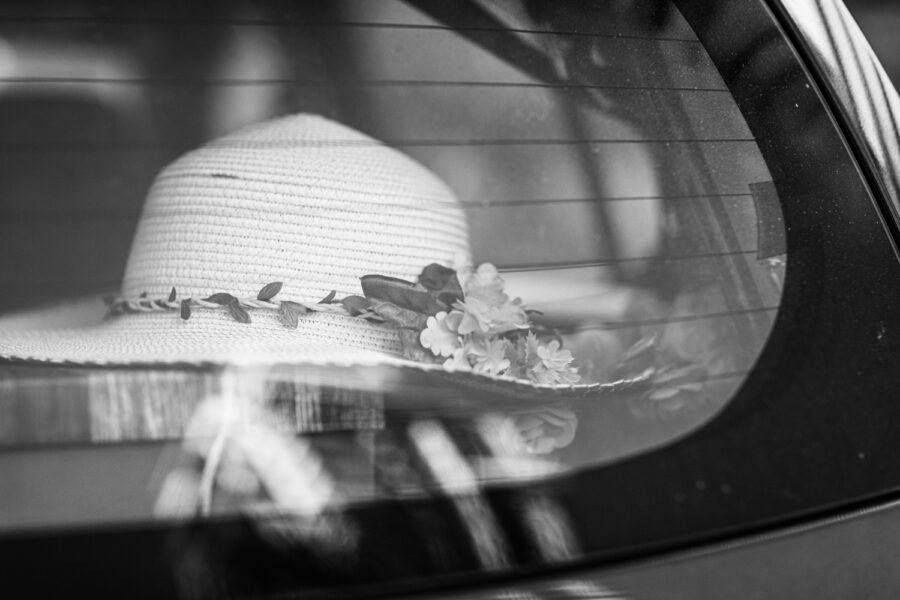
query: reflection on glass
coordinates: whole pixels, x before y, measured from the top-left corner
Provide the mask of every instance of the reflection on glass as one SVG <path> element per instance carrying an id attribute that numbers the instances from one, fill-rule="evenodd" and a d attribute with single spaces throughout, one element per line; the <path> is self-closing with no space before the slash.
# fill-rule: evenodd
<path id="1" fill-rule="evenodd" d="M 732 398 L 761 353 L 780 303 L 786 260 L 780 205 L 766 165 L 739 110 L 699 41 L 674 8 L 661 1 L 652 10 L 515 1 L 456 3 L 341 0 L 294 7 L 224 3 L 213 16 L 182 8 L 160 20 L 142 12 L 18 7 L 23 14 L 0 25 L 0 352 L 0 471 L 12 484 L 0 497 L 0 529 L 243 516 L 267 548 L 305 547 L 332 557 L 364 555 L 372 537 L 355 511 L 373 504 L 447 498 L 450 506 L 440 517 L 402 514 L 455 536 L 435 536 L 423 561 L 453 570 L 500 569 L 524 560 L 551 564 L 580 556 L 578 531 L 545 485 L 580 469 L 596 468 L 676 440 L 709 421 Z M 535 489 L 514 507 L 499 508 L 492 489 Z M 181 547 L 205 556 L 215 541 L 192 540 Z M 202 579 L 187 560 L 188 581 Z"/>

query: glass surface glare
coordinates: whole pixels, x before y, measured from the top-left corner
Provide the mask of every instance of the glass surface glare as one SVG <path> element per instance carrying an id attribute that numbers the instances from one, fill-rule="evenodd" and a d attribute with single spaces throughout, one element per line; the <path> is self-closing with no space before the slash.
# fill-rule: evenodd
<path id="1" fill-rule="evenodd" d="M 342 0 L 289 6 L 274 2 L 219 4 L 214 13 L 133 7 L 109 14 L 94 4 L 5 7 L 0 15 L 0 308 L 0 337 L 83 327 L 142 315 L 110 315 L 100 296 L 118 293 L 147 190 L 157 172 L 184 153 L 221 135 L 287 113 L 317 113 L 364 133 L 420 162 L 451 188 L 465 215 L 473 264 L 495 264 L 510 299 L 522 298 L 544 351 L 533 363 L 552 370 L 548 348 L 570 352 L 581 384 L 614 384 L 573 398 L 548 389 L 514 395 L 438 373 L 378 366 L 234 365 L 55 366 L 13 359 L 0 366 L 0 530 L 243 514 L 260 515 L 258 536 L 266 543 L 314 548 L 319 557 L 345 556 L 367 541 L 350 516 L 354 507 L 381 500 L 409 501 L 445 494 L 476 569 L 500 569 L 516 562 L 516 551 L 499 531 L 508 526 L 479 495 L 484 486 L 525 485 L 577 469 L 597 468 L 679 439 L 709 421 L 734 395 L 761 353 L 778 311 L 787 258 L 780 200 L 755 139 L 705 49 L 674 7 L 660 2 L 653 11 L 522 1 L 453 3 Z M 520 528 L 543 562 L 569 561 L 580 553 L 573 525 L 551 496 L 537 494 L 521 509 Z M 508 361 L 519 338 L 498 336 Z M 380 218 L 380 203 L 353 207 Z M 210 283 L 205 293 L 229 292 Z"/>

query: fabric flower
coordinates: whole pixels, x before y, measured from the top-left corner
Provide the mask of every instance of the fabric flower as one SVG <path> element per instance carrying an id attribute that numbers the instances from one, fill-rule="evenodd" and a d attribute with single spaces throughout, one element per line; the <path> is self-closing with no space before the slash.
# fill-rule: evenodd
<path id="1" fill-rule="evenodd" d="M 533 332 L 529 332 L 525 339 L 525 356 L 526 366 L 533 367 L 540 363 L 540 357 L 538 353 L 538 349 L 540 345 L 538 338 Z"/>
<path id="2" fill-rule="evenodd" d="M 573 359 L 570 351 L 560 348 L 560 343 L 556 339 L 545 345 L 538 344 L 536 336 L 530 334 L 527 343 L 526 354 L 530 366 L 528 373 L 532 380 L 541 384 L 555 384 L 559 383 L 572 384 L 577 382 L 582 378 L 577 373 L 577 369 L 569 365 Z"/>
<path id="3" fill-rule="evenodd" d="M 558 372 L 559 380 L 560 383 L 567 384 L 571 385 L 577 383 L 581 380 L 581 375 L 578 374 L 577 368 L 572 367 L 568 367 L 567 369 Z"/>
<path id="4" fill-rule="evenodd" d="M 394 307 L 404 320 L 391 319 L 377 306 L 372 309 L 380 316 L 398 324 L 404 357 L 420 362 L 439 363 L 442 357 L 445 369 L 472 371 L 490 376 L 529 380 L 542 384 L 572 384 L 580 380 L 577 369 L 569 365 L 574 360 L 570 351 L 562 349 L 559 340 L 543 345 L 531 330 L 529 316 L 519 298 L 511 300 L 504 290 L 504 282 L 495 266 L 484 264 L 475 269 L 467 268 L 465 272 L 454 272 L 438 265 L 429 265 L 423 272 L 420 283 L 430 289 L 427 294 L 407 282 L 392 281 L 392 285 L 408 293 L 412 289 L 421 301 L 410 307 Z M 430 306 L 436 299 L 444 303 L 453 303 L 451 309 L 430 315 Z M 444 294 L 431 294 L 452 279 L 454 290 L 450 299 Z M 386 301 L 381 306 L 391 304 Z"/>
<path id="5" fill-rule="evenodd" d="M 495 307 L 490 314 L 491 318 L 491 332 L 497 334 L 515 330 L 528 328 L 528 317 L 523 306 L 521 304 L 521 300 L 517 298 L 516 300 Z"/>
<path id="6" fill-rule="evenodd" d="M 465 302 L 459 302 L 455 303 L 454 307 L 462 312 L 462 317 L 460 322 L 458 331 L 460 335 L 466 335 L 476 332 L 486 333 L 490 330 L 491 318 L 490 314 L 491 306 L 476 298 L 467 298 Z"/>
<path id="7" fill-rule="evenodd" d="M 474 371 L 484 373 L 494 376 L 498 376 L 504 373 L 510 366 L 510 362 L 506 357 L 506 348 L 508 343 L 505 339 L 472 339 L 465 347 L 470 357 L 474 358 Z"/>
<path id="8" fill-rule="evenodd" d="M 454 308 L 462 312 L 463 316 L 459 330 L 460 336 L 475 333 L 498 335 L 518 329 L 528 329 L 528 318 L 520 299 L 511 300 L 503 291 L 504 282 L 493 265 L 486 263 L 464 278 L 464 299 L 454 304 Z"/>
<path id="9" fill-rule="evenodd" d="M 548 344 L 537 347 L 537 353 L 543 364 L 549 369 L 556 371 L 563 371 L 573 359 L 570 351 L 560 348 L 560 341 L 554 340 Z"/>
<path id="10" fill-rule="evenodd" d="M 457 332 L 463 315 L 456 311 L 449 313 L 442 311 L 427 319 L 425 328 L 420 335 L 419 340 L 423 347 L 427 348 L 436 356 L 450 357 L 460 346 L 459 336 Z"/>
<path id="11" fill-rule="evenodd" d="M 484 263 L 466 278 L 463 288 L 466 299 L 475 298 L 483 302 L 489 306 L 494 306 L 502 304 L 508 300 L 508 296 L 503 292 L 504 282 L 500 276 L 495 266 L 489 263 Z"/>
<path id="12" fill-rule="evenodd" d="M 466 297 L 465 301 L 456 303 L 454 307 L 458 310 L 462 311 L 463 315 L 459 329 L 460 335 L 467 335 L 474 332 L 493 335 L 497 335 L 518 329 L 528 328 L 528 318 L 523 307 L 516 302 L 507 302 L 498 306 L 492 306 L 477 298 Z"/>
<path id="13" fill-rule="evenodd" d="M 472 371 L 471 366 L 467 357 L 467 353 L 465 349 L 459 348 L 452 353 L 452 356 L 443 363 L 443 367 L 449 371 Z"/>
<path id="14" fill-rule="evenodd" d="M 535 382 L 539 384 L 555 384 L 559 382 L 559 374 L 555 371 L 546 367 L 543 363 L 540 363 L 528 371 L 529 377 Z"/>

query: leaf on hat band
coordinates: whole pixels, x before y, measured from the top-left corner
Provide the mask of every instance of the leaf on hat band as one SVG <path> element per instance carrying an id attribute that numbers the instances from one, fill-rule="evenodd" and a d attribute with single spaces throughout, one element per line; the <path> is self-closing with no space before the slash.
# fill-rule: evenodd
<path id="1" fill-rule="evenodd" d="M 291 301 L 281 301 L 281 308 L 289 308 L 293 310 L 299 314 L 304 314 L 309 312 L 309 308 L 303 304 Z"/>
<path id="2" fill-rule="evenodd" d="M 371 300 L 378 300 L 388 302 L 405 309 L 430 316 L 446 308 L 433 297 L 431 293 L 422 285 L 410 282 L 397 278 L 379 275 L 367 275 L 360 278 L 361 286 L 365 297 Z"/>
<path id="3" fill-rule="evenodd" d="M 191 314 L 191 303 L 190 299 L 182 299 L 180 307 L 180 317 L 186 321 L 190 318 Z"/>
<path id="4" fill-rule="evenodd" d="M 455 270 L 448 268 L 436 263 L 432 263 L 424 268 L 419 277 L 419 283 L 431 292 L 433 296 L 448 306 L 452 306 L 457 301 L 463 300 L 464 294 Z"/>
<path id="5" fill-rule="evenodd" d="M 426 326 L 427 316 L 408 309 L 403 308 L 389 302 L 380 302 L 372 305 L 372 310 L 386 321 L 395 325 L 400 328 L 407 328 L 420 330 Z"/>
<path id="6" fill-rule="evenodd" d="M 261 301 L 268 301 L 270 300 L 281 291 L 283 283 L 279 281 L 280 282 L 272 282 L 265 285 L 259 292 L 256 298 Z"/>
<path id="7" fill-rule="evenodd" d="M 305 314 L 308 310 L 304 305 L 290 301 L 282 301 L 280 307 L 282 322 L 287 326 L 294 329 L 298 327 L 299 315 Z"/>
<path id="8" fill-rule="evenodd" d="M 223 305 L 223 306 L 231 304 L 233 302 L 237 301 L 236 297 L 230 294 L 226 293 L 216 293 L 204 299 L 205 301 Z"/>
<path id="9" fill-rule="evenodd" d="M 230 314 L 235 320 L 241 323 L 248 324 L 252 322 L 246 309 L 242 307 L 239 301 L 236 298 L 227 304 L 227 307 Z"/>
<path id="10" fill-rule="evenodd" d="M 176 290 L 177 289 L 173 286 L 170 293 L 168 297 L 168 302 L 173 302 L 175 301 L 177 296 Z"/>
<path id="11" fill-rule="evenodd" d="M 426 350 L 419 342 L 419 330 L 404 328 L 399 328 L 398 333 L 401 343 L 401 350 L 404 357 L 415 362 L 436 364 L 435 363 L 439 362 L 438 358 Z"/>
<path id="12" fill-rule="evenodd" d="M 371 307 L 369 302 L 365 297 L 354 295 L 343 298 L 340 302 L 351 316 L 359 316 Z"/>
<path id="13" fill-rule="evenodd" d="M 423 269 L 419 277 L 419 282 L 428 289 L 434 291 L 443 290 L 452 279 L 456 277 L 456 273 L 454 270 L 436 263 L 431 263 Z"/>

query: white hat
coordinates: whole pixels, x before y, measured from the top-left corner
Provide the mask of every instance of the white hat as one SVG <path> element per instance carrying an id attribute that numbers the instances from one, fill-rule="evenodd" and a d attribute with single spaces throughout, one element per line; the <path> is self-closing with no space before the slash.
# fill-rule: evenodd
<path id="1" fill-rule="evenodd" d="M 228 135 L 182 157 L 161 172 L 150 190 L 130 253 L 120 297 L 114 301 L 112 314 L 101 323 L 79 328 L 0 329 L 0 359 L 79 365 L 230 364 L 392 365 L 422 369 L 505 389 L 593 391 L 612 385 L 574 385 L 575 375 L 562 387 L 549 380 L 520 378 L 500 368 L 466 369 L 474 364 L 433 345 L 429 361 L 413 360 L 396 327 L 365 306 L 360 311 L 332 301 L 360 294 L 360 276 L 379 275 L 382 281 L 415 281 L 426 265 L 439 264 L 450 274 L 471 264 L 466 220 L 459 202 L 443 182 L 409 157 L 343 125 L 312 115 L 293 115 L 258 124 Z M 437 331 L 467 304 L 461 297 L 457 308 L 430 314 L 427 327 Z M 562 372 L 574 374 L 556 345 L 557 357 L 544 355 Z M 492 271 L 470 271 L 474 286 Z M 505 303 L 524 316 L 519 302 Z M 486 334 L 509 332 L 485 327 Z"/>

